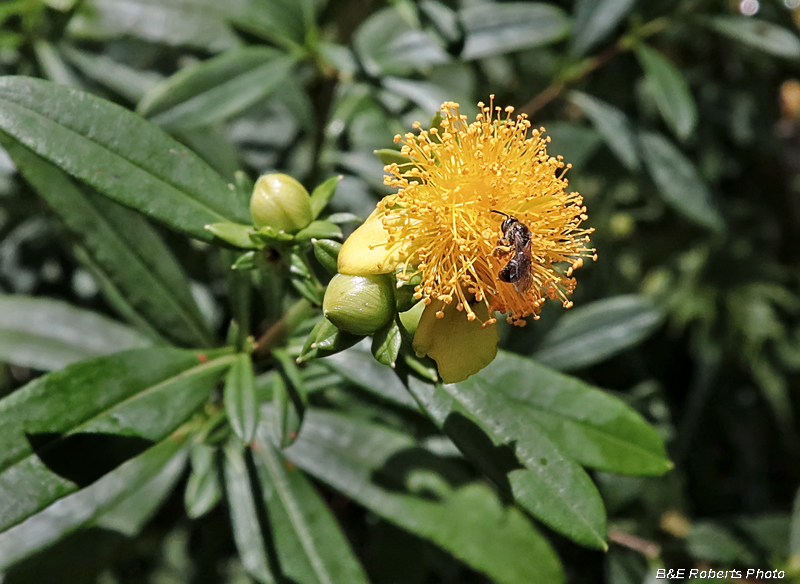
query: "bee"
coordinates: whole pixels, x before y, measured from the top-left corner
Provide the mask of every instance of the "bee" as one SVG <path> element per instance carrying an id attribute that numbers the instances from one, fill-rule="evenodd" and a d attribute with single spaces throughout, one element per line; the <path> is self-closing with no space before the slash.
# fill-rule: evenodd
<path id="1" fill-rule="evenodd" d="M 528 291 L 533 283 L 532 266 L 533 261 L 531 248 L 532 242 L 532 235 L 530 229 L 515 217 L 493 209 L 492 212 L 502 215 L 507 218 L 502 222 L 501 228 L 503 235 L 498 241 L 493 254 L 497 257 L 507 257 L 513 250 L 513 256 L 499 272 L 499 277 L 501 281 L 513 284 L 515 290 L 519 293 L 524 293 Z"/>

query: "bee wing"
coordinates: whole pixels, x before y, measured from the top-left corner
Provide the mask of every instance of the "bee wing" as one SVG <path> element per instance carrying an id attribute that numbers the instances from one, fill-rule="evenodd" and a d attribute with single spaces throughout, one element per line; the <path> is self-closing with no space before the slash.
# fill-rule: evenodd
<path id="1" fill-rule="evenodd" d="M 532 258 L 529 252 L 527 253 L 520 253 L 516 256 L 514 264 L 515 264 L 514 274 L 511 280 L 517 293 L 526 293 L 531 287 L 533 282 L 532 267 Z"/>

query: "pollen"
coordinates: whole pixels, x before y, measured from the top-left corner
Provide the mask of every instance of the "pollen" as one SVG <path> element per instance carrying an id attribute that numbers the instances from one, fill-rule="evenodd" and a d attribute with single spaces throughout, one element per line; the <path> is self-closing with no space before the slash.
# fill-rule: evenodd
<path id="1" fill-rule="evenodd" d="M 482 323 L 486 326 L 497 321 L 490 316 L 496 311 L 505 314 L 508 321 L 521 326 L 529 315 L 537 319 L 544 301 L 549 298 L 571 307 L 569 297 L 577 285 L 572 272 L 583 265 L 584 258 L 595 258 L 595 250 L 588 247 L 592 228 L 580 228 L 587 216 L 581 195 L 568 191 L 566 172 L 570 167 L 559 157 L 548 156 L 544 128 L 534 129 L 524 114 L 513 116 L 513 107 L 495 107 L 493 95 L 488 105 L 479 102 L 480 111 L 472 123 L 459 110 L 459 103 L 444 102 L 440 127 L 426 130 L 418 122 L 413 126 L 418 132 L 394 137 L 409 163 L 386 165 L 387 183 L 398 191 L 378 203 L 382 224 L 389 236 L 389 249 L 402 249 L 406 252 L 396 272 L 401 282 L 418 275 L 421 281 L 415 288 L 415 297 L 427 301 L 438 300 L 447 305 L 453 303 L 471 321 L 476 319 L 475 303 L 485 303 L 490 317 Z M 509 250 L 495 255 L 504 217 L 495 210 L 516 218 L 531 231 L 530 250 Z M 518 251 L 530 254 L 531 285 L 524 291 L 500 279 L 500 272 Z"/>

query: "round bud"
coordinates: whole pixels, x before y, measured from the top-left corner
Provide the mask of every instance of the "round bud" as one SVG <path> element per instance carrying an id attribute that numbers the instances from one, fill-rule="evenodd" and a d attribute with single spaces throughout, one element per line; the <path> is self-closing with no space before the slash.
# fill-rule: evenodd
<path id="1" fill-rule="evenodd" d="M 323 302 L 323 312 L 326 318 L 343 331 L 359 335 L 367 335 L 375 332 L 387 324 L 393 318 L 395 303 L 390 279 L 385 276 L 353 276 L 338 274 L 332 278 L 327 288 Z"/>
<path id="2" fill-rule="evenodd" d="M 302 229 L 311 223 L 313 218 L 309 194 L 300 182 L 288 175 L 279 173 L 263 174 L 256 182 L 250 202 L 250 209 L 254 224 L 256 228 L 269 227 L 288 233 L 294 233 Z"/>

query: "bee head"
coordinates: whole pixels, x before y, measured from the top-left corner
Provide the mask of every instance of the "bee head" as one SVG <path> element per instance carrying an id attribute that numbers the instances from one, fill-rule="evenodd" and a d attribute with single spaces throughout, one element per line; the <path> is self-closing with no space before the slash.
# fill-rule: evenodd
<path id="1" fill-rule="evenodd" d="M 513 224 L 518 223 L 518 219 L 512 216 L 500 211 L 495 210 L 491 210 L 491 212 L 502 215 L 507 218 L 502 222 L 501 227 L 502 233 L 506 234 Z"/>

